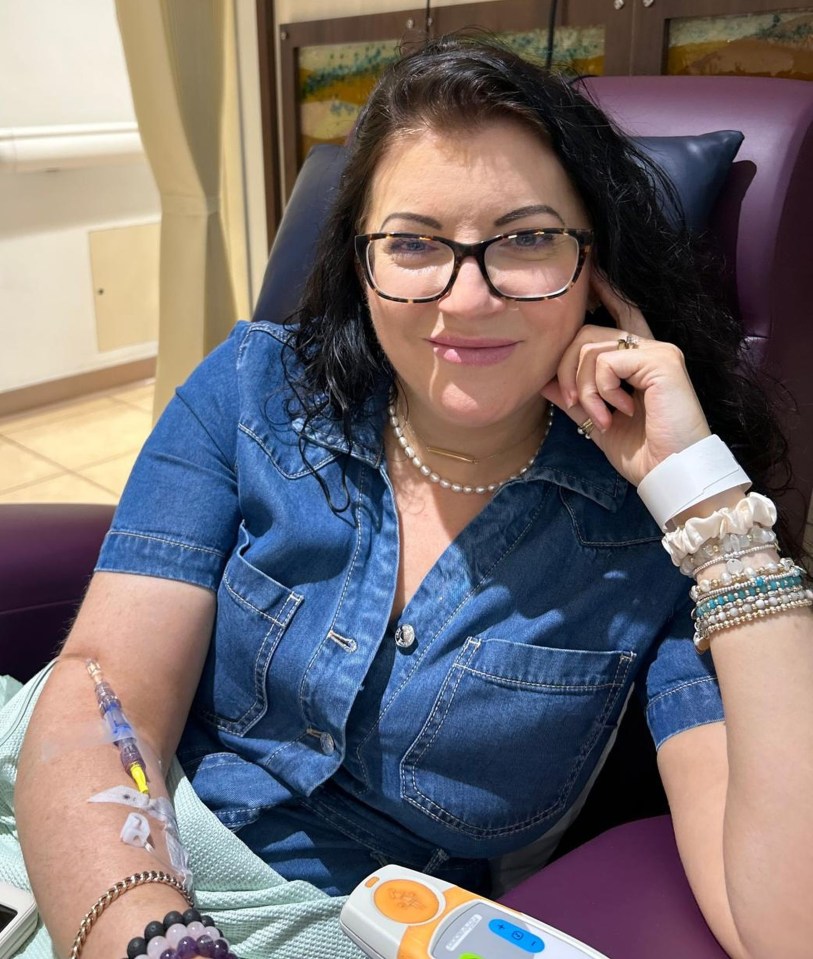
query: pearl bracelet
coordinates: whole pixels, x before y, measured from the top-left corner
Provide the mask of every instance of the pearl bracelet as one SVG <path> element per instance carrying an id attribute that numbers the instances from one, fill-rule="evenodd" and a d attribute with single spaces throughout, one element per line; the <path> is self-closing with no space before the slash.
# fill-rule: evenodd
<path id="1" fill-rule="evenodd" d="M 776 547 L 777 537 L 773 530 L 754 525 L 746 534 L 728 534 L 717 540 L 711 540 L 694 553 L 687 556 L 680 564 L 680 570 L 684 575 L 695 577 L 701 572 L 714 565 L 724 562 L 729 572 L 739 572 L 743 564 L 734 562 L 747 555 Z"/>
<path id="2" fill-rule="evenodd" d="M 761 578 L 769 580 L 782 576 L 796 575 L 801 578 L 804 574 L 803 570 L 788 557 L 783 557 L 777 562 L 770 562 L 759 568 L 745 567 L 735 573 L 727 570 L 723 571 L 718 578 L 710 579 L 702 579 L 690 589 L 690 596 L 697 604 L 711 597 L 727 590 L 744 586 L 751 586 Z"/>

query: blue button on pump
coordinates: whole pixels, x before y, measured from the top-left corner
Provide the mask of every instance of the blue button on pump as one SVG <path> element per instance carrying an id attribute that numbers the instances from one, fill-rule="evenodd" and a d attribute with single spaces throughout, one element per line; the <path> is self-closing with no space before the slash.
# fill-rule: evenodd
<path id="1" fill-rule="evenodd" d="M 492 919 L 489 923 L 489 928 L 493 933 L 528 953 L 535 954 L 541 953 L 545 948 L 545 943 L 538 935 L 503 919 Z"/>

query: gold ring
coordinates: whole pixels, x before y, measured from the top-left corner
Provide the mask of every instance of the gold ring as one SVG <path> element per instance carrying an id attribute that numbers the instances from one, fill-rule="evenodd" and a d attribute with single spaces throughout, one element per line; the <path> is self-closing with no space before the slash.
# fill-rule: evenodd
<path id="1" fill-rule="evenodd" d="M 595 427 L 595 425 L 591 418 L 588 417 L 577 429 L 577 431 L 580 435 L 589 440 L 592 432 Z"/>
<path id="2" fill-rule="evenodd" d="M 638 348 L 639 344 L 638 338 L 632 334 L 626 334 L 618 338 L 617 343 L 617 350 L 636 349 Z"/>

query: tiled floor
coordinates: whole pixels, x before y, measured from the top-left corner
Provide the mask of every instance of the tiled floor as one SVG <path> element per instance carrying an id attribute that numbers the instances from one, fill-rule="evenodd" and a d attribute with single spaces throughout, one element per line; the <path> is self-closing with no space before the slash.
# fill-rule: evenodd
<path id="1" fill-rule="evenodd" d="M 153 381 L 145 381 L 118 389 L 0 419 L 0 502 L 58 502 L 113 503 L 117 502 L 135 458 L 151 427 L 153 390 Z"/>

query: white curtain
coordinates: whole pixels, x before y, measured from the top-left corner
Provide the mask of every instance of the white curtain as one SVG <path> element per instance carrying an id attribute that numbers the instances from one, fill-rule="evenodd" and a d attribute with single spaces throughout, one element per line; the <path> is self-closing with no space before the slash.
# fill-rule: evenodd
<path id="1" fill-rule="evenodd" d="M 238 316 L 248 317 L 250 311 L 235 42 L 234 8 L 231 0 L 116 0 L 116 7 L 140 133 L 161 197 L 160 319 L 155 401 L 156 416 L 164 408 L 176 387 L 209 351 L 225 338 Z"/>

